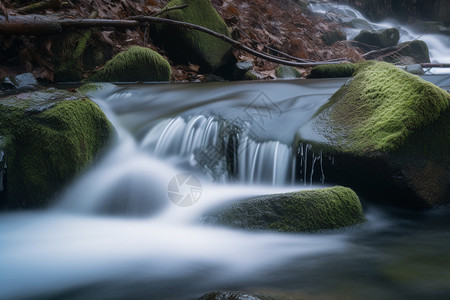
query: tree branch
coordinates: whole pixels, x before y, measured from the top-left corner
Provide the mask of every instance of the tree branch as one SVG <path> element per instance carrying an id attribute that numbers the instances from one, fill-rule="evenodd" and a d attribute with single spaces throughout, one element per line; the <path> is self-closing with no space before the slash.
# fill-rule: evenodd
<path id="1" fill-rule="evenodd" d="M 236 49 L 242 50 L 255 56 L 276 63 L 296 67 L 312 67 L 320 65 L 337 64 L 347 61 L 317 62 L 296 62 L 280 59 L 252 49 L 239 42 L 224 35 L 198 25 L 169 19 L 147 16 L 137 16 L 130 20 L 98 19 L 59 19 L 51 16 L 33 15 L 25 15 L 23 16 L 10 16 L 7 22 L 4 16 L 0 16 L 0 34 L 5 34 L 10 35 L 14 34 L 35 35 L 49 35 L 59 33 L 66 29 L 72 28 L 79 29 L 83 29 L 95 27 L 115 27 L 130 28 L 142 26 L 148 26 L 149 23 L 159 23 L 178 26 L 203 32 L 225 41 L 230 44 Z"/>

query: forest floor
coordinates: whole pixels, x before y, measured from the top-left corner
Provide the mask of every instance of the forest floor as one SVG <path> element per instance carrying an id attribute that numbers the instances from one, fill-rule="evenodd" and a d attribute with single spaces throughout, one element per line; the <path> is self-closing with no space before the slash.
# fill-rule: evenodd
<path id="1" fill-rule="evenodd" d="M 232 37 L 245 45 L 258 51 L 278 56 L 282 52 L 298 58 L 319 61 L 326 61 L 344 58 L 351 61 L 362 60 L 357 49 L 345 41 L 340 41 L 329 46 L 321 39 L 322 35 L 340 30 L 338 25 L 313 13 L 294 0 L 276 0 L 272 1 L 260 0 L 212 0 L 212 4 L 224 19 L 231 31 Z M 42 81 L 53 82 L 54 68 L 52 46 L 55 42 L 55 36 L 0 36 L 0 78 L 11 75 L 29 72 Z M 169 1 L 164 0 L 141 0 L 137 1 L 127 0 L 110 1 L 94 0 L 75 0 L 64 2 L 51 0 L 57 5 L 34 13 L 45 14 L 56 14 L 62 18 L 89 18 L 124 19 L 138 15 L 152 15 L 161 10 Z M 149 38 L 147 28 L 125 29 L 102 28 L 94 30 L 94 37 L 108 46 L 111 56 L 133 45 L 138 45 L 152 48 L 164 56 L 170 61 L 163 49 L 157 48 Z M 251 61 L 254 66 L 253 70 L 260 74 L 261 79 L 274 79 L 278 64 L 261 59 L 242 51 L 235 50 L 234 53 L 238 61 Z M 198 73 L 198 65 L 176 65 L 172 64 L 172 81 L 205 81 L 207 76 Z M 21 14 L 18 6 L 23 7 L 37 1 L 19 1 L 8 0 L 0 2 L 0 15 L 16 15 Z M 95 69 L 86 72 L 82 75 L 86 77 L 102 66 L 97 66 Z M 307 73 L 307 69 L 298 69 L 304 77 Z"/>

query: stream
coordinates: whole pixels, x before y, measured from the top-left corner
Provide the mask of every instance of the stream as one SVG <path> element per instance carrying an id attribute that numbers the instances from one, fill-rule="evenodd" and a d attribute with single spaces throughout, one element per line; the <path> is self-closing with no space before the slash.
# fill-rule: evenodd
<path id="1" fill-rule="evenodd" d="M 327 169 L 333 167 L 332 158 L 318 155 L 320 149 L 302 148 L 306 153 L 301 156 L 296 146 L 295 133 L 347 79 L 259 82 L 188 84 L 112 85 L 91 97 L 100 105 L 116 128 L 118 138 L 99 162 L 73 182 L 58 198 L 54 206 L 46 210 L 0 214 L 0 299 L 196 299 L 206 293 L 218 290 L 241 290 L 300 299 L 306 296 L 319 299 L 445 299 L 450 293 L 450 243 L 450 209 L 446 205 L 421 214 L 375 206 L 361 198 L 368 220 L 366 224 L 354 228 L 313 234 L 295 234 L 264 232 L 249 232 L 202 224 L 202 216 L 213 208 L 251 196 L 330 186 L 326 179 Z M 444 88 L 450 88 L 450 75 L 429 75 L 424 78 Z M 184 185 L 181 180 L 175 189 L 172 181 L 181 174 L 198 179 Z M 174 201 L 173 195 L 192 195 L 189 199 Z"/>
<path id="2" fill-rule="evenodd" d="M 114 125 L 118 137 L 94 166 L 84 172 L 58 196 L 53 206 L 46 210 L 0 213 L 0 299 L 197 299 L 207 293 L 220 290 L 238 290 L 272 296 L 276 299 L 449 299 L 450 292 L 450 206 L 444 206 L 424 212 L 413 212 L 375 205 L 360 197 L 368 222 L 353 228 L 310 234 L 296 234 L 265 232 L 249 232 L 202 224 L 202 217 L 210 210 L 234 201 L 260 195 L 327 187 L 327 170 L 333 167 L 333 158 L 307 145 L 297 146 L 296 133 L 347 79 L 327 79 L 260 82 L 119 85 L 110 85 L 92 96 Z M 420 38 L 428 43 L 433 62 L 450 63 L 449 37 L 424 33 Z M 450 70 L 433 70 L 423 78 L 450 91 Z M 353 17 L 365 18 L 356 11 L 342 5 L 318 3 L 312 9 L 325 13 L 333 8 Z M 402 41 L 411 40 L 421 34 L 401 25 Z M 375 29 L 398 26 L 393 20 L 373 25 Z M 349 38 L 356 33 L 349 29 Z"/>

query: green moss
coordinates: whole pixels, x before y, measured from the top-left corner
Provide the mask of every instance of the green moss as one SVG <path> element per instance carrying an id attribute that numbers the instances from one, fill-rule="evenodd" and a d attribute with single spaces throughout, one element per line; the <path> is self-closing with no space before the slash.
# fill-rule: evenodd
<path id="1" fill-rule="evenodd" d="M 63 91 L 51 90 L 52 91 L 30 93 L 6 99 L 2 99 L 0 107 L 0 134 L 9 137 L 10 141 L 6 147 L 7 168 L 6 195 L 2 196 L 7 203 L 7 208 L 30 207 L 40 207 L 46 205 L 54 195 L 60 189 L 89 164 L 97 153 L 104 147 L 112 132 L 112 127 L 106 117 L 96 104 L 80 95 Z"/>
<path id="2" fill-rule="evenodd" d="M 345 63 L 339 64 L 323 65 L 317 66 L 312 69 L 308 78 L 324 78 L 347 77 L 352 77 L 357 70 L 362 67 L 369 63 L 367 61 L 362 63 Z"/>
<path id="3" fill-rule="evenodd" d="M 184 63 L 189 62 L 199 64 L 204 72 L 214 71 L 227 64 L 232 60 L 231 46 L 224 41 L 210 35 L 194 30 L 190 30 L 174 26 L 157 24 L 155 27 L 155 39 L 159 41 L 169 53 L 170 58 L 177 62 Z M 160 17 L 186 22 L 202 26 L 227 36 L 231 37 L 229 30 L 222 18 L 212 6 L 209 0 L 172 0 L 163 8 L 166 8 L 188 4 L 189 6 L 185 8 L 176 10 L 172 10 L 161 14 Z"/>
<path id="4" fill-rule="evenodd" d="M 54 57 L 55 65 L 55 82 L 73 82 L 80 81 L 82 78 L 83 67 L 81 58 L 85 50 L 92 33 L 91 30 L 87 30 L 81 33 L 72 33 L 62 38 L 61 42 L 55 46 L 55 53 Z"/>
<path id="5" fill-rule="evenodd" d="M 436 120 L 444 110 L 449 107 L 449 93 L 418 77 L 389 64 L 380 62 L 380 63 L 371 64 L 359 70 L 350 83 L 343 86 L 330 100 L 323 110 L 330 108 L 330 117 L 335 127 L 342 131 L 337 135 L 344 150 L 361 154 L 379 151 L 386 152 L 392 151 L 401 147 L 408 136 L 418 129 Z"/>
<path id="6" fill-rule="evenodd" d="M 132 46 L 129 49 L 118 54 L 111 60 L 107 62 L 105 66 L 92 76 L 85 81 L 92 82 L 96 81 L 101 82 L 125 82 L 148 81 L 170 81 L 171 69 L 169 63 L 160 55 L 151 49 L 137 46 Z"/>
<path id="7" fill-rule="evenodd" d="M 276 75 L 278 78 L 287 79 L 301 78 L 301 73 L 296 69 L 293 67 L 289 66 L 286 66 L 282 65 L 284 66 L 279 66 L 276 70 Z"/>
<path id="8" fill-rule="evenodd" d="M 361 204 L 358 197 L 351 189 L 339 186 L 316 190 L 312 190 L 281 194 L 262 196 L 236 203 L 213 215 L 209 219 L 219 223 L 233 227 L 251 230 L 271 230 L 287 232 L 313 232 L 322 230 L 342 228 L 364 222 L 365 218 L 363 213 Z"/>

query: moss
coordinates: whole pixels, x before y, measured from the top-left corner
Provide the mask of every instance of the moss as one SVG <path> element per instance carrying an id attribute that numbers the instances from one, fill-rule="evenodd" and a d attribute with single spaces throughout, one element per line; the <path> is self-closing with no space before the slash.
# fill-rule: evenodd
<path id="1" fill-rule="evenodd" d="M 81 58 L 85 50 L 92 33 L 91 30 L 87 30 L 79 34 L 78 32 L 69 34 L 63 38 L 60 43 L 55 46 L 55 53 L 54 57 L 55 63 L 55 82 L 73 82 L 80 81 L 82 78 L 83 67 Z"/>
<path id="2" fill-rule="evenodd" d="M 301 73 L 296 69 L 294 67 L 286 66 L 282 65 L 284 66 L 279 66 L 276 70 L 276 75 L 278 78 L 287 79 L 301 78 Z"/>
<path id="3" fill-rule="evenodd" d="M 321 108 L 319 119 L 327 119 L 327 114 L 332 123 L 324 126 L 331 126 L 329 135 L 342 151 L 360 154 L 368 154 L 380 151 L 389 152 L 399 149 L 413 132 L 436 120 L 444 110 L 449 107 L 449 93 L 418 77 L 387 63 L 380 62 L 370 64 L 359 70 L 352 80 L 333 95 L 328 104 Z"/>
<path id="4" fill-rule="evenodd" d="M 228 226 L 250 230 L 271 230 L 287 232 L 313 232 L 322 230 L 342 228 L 364 222 L 365 218 L 363 213 L 361 204 L 358 197 L 351 189 L 340 186 L 336 187 L 290 193 L 262 196 L 236 203 L 228 207 L 206 219 L 211 220 Z"/>
<path id="5" fill-rule="evenodd" d="M 252 70 L 248 70 L 250 71 L 247 71 L 244 75 L 243 79 L 246 80 L 258 80 L 262 79 L 262 75 L 261 77 L 259 74 Z"/>
<path id="6" fill-rule="evenodd" d="M 174 26 L 157 24 L 159 25 L 155 25 L 154 38 L 161 43 L 168 52 L 171 59 L 180 63 L 185 63 L 189 62 L 199 64 L 203 72 L 215 71 L 234 60 L 231 52 L 232 48 L 228 43 L 210 35 L 198 31 L 186 29 Z M 209 0 L 171 0 L 164 8 L 188 4 L 189 6 L 185 8 L 176 10 L 172 10 L 161 14 L 160 17 L 186 22 L 202 26 L 227 36 L 231 37 L 229 30 L 224 21 L 212 6 Z"/>
<path id="7" fill-rule="evenodd" d="M 129 49 L 118 54 L 111 60 L 107 62 L 105 66 L 92 76 L 85 81 L 92 82 L 96 81 L 101 82 L 125 82 L 148 81 L 170 81 L 171 69 L 169 63 L 160 55 L 151 49 L 137 46 L 132 46 Z"/>
<path id="8" fill-rule="evenodd" d="M 2 99 L 0 107 L 0 135 L 8 136 L 11 140 L 6 147 L 7 168 L 6 193 L 6 207 L 11 208 L 25 207 L 29 208 L 46 206 L 55 193 L 59 190 L 91 162 L 96 154 L 104 147 L 112 132 L 112 127 L 104 114 L 96 104 L 80 95 L 56 90 L 50 90 L 45 92 L 34 92 L 6 99 Z"/>
<path id="9" fill-rule="evenodd" d="M 324 78 L 347 77 L 352 77 L 357 70 L 367 64 L 367 62 L 362 63 L 344 63 L 340 64 L 322 65 L 317 66 L 312 69 L 308 78 Z"/>

